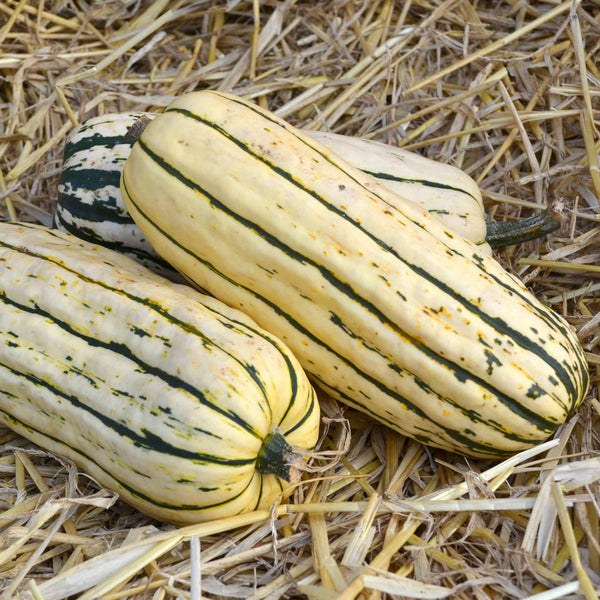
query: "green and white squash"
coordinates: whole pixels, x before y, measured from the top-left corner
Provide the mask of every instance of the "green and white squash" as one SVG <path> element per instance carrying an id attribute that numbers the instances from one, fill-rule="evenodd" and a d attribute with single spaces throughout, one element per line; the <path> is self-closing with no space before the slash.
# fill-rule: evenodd
<path id="1" fill-rule="evenodd" d="M 125 501 L 154 517 L 176 523 L 191 523 L 269 507 L 280 497 L 293 473 L 294 448 L 310 450 L 318 440 L 319 409 L 315 394 L 301 366 L 285 345 L 242 313 L 187 286 L 172 283 L 119 253 L 80 240 L 68 234 L 30 225 L 0 223 L 0 421 L 37 445 L 72 459 L 105 487 L 116 490 Z"/>
<path id="2" fill-rule="evenodd" d="M 58 195 L 54 218 L 54 227 L 90 242 L 100 244 L 128 255 L 158 273 L 173 279 L 177 278 L 173 269 L 157 254 L 130 217 L 123 203 L 119 188 L 120 178 L 125 161 L 130 152 L 133 140 L 126 135 L 131 126 L 147 113 L 110 114 L 91 118 L 75 129 L 67 139 L 63 155 L 63 164 L 58 186 Z"/>
<path id="3" fill-rule="evenodd" d="M 486 253 L 439 222 L 414 203 L 401 198 L 336 155 L 330 149 L 259 106 L 225 93 L 201 90 L 180 97 L 146 127 L 125 164 L 120 186 L 127 209 L 157 251 L 197 286 L 246 313 L 289 346 L 316 383 L 340 400 L 370 415 L 402 433 L 432 445 L 477 456 L 500 457 L 547 440 L 581 402 L 588 388 L 589 378 L 583 350 L 566 321 L 545 306 Z"/>
<path id="4" fill-rule="evenodd" d="M 172 269 L 160 258 L 130 217 L 124 204 L 118 187 L 120 175 L 135 139 L 126 134 L 142 117 L 152 119 L 156 115 L 149 113 L 116 113 L 89 119 L 75 129 L 66 142 L 54 220 L 55 227 L 90 241 L 121 251 L 160 273 L 173 278 Z M 408 196 L 452 229 L 481 246 L 481 251 L 490 251 L 486 241 L 486 224 L 481 194 L 474 180 L 458 168 L 430 160 L 417 154 L 377 142 L 324 132 L 305 132 L 328 146 L 350 163 L 371 175 L 400 195 Z"/>

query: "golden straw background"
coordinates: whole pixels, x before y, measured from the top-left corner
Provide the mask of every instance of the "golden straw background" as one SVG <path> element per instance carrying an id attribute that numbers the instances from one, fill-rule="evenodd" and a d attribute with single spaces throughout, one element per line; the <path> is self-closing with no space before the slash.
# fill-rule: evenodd
<path id="1" fill-rule="evenodd" d="M 151 1 L 0 0 L 0 219 L 51 223 L 65 138 L 75 123 L 99 114 L 132 110 L 159 111 L 179 94 L 196 89 L 221 89 L 252 99 L 296 125 L 384 141 L 460 167 L 480 183 L 488 213 L 498 219 L 513 220 L 558 201 L 562 207 L 562 228 L 544 239 L 496 252 L 497 259 L 575 327 L 587 353 L 593 382 L 588 399 L 551 441 L 502 463 L 463 458 L 410 441 L 324 398 L 322 438 L 314 469 L 289 499 L 271 510 L 179 529 L 152 521 L 122 503 L 68 463 L 0 427 L 0 599 L 84 600 L 237 598 L 334 600 L 404 598 L 509 599 L 597 598 L 600 587 L 600 403 L 597 398 L 600 335 L 598 297 L 600 286 L 600 135 L 600 5 L 598 1 L 357 0 Z"/>

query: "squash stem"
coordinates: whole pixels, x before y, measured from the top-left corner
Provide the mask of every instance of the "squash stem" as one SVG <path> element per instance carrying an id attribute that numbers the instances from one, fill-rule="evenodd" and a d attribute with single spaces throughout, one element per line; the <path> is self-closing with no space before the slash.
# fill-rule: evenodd
<path id="1" fill-rule="evenodd" d="M 528 217 L 514 221 L 506 221 L 486 220 L 487 229 L 486 240 L 492 249 L 496 249 L 542 237 L 560 228 L 561 224 L 560 219 L 560 210 L 555 206 L 552 207 Z"/>
<path id="2" fill-rule="evenodd" d="M 297 462 L 301 459 L 299 455 L 293 452 L 292 448 L 283 435 L 277 432 L 270 433 L 265 437 L 256 461 L 256 469 L 263 474 L 272 474 L 288 482 L 293 482 L 299 479 L 299 471 L 297 467 Z"/>
<path id="3" fill-rule="evenodd" d="M 132 143 L 138 142 L 147 126 L 152 120 L 149 116 L 143 115 L 132 124 L 128 129 L 125 135 L 125 137 L 132 141 Z"/>

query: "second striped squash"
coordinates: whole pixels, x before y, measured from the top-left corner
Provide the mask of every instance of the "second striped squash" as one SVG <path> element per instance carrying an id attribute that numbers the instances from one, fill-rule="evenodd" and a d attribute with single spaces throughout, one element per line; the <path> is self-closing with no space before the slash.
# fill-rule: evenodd
<path id="1" fill-rule="evenodd" d="M 153 517 L 177 523 L 189 523 L 231 516 L 254 509 L 269 509 L 280 497 L 294 476 L 296 450 L 313 448 L 319 431 L 319 406 L 313 389 L 295 357 L 281 341 L 260 328 L 245 315 L 185 285 L 174 284 L 119 253 L 80 240 L 70 234 L 31 225 L 0 223 L 0 422 L 40 446 L 70 458 L 104 486 L 117 492 L 125 501 Z"/>

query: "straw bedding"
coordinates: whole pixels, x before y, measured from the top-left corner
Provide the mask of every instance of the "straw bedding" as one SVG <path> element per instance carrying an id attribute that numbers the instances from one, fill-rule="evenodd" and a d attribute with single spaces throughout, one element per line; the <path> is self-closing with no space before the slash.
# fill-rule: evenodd
<path id="1" fill-rule="evenodd" d="M 510 221 L 560 201 L 563 228 L 543 239 L 496 252 L 499 260 L 575 327 L 588 355 L 592 379 L 591 392 L 579 411 L 549 442 L 500 464 L 465 458 L 426 448 L 324 398 L 322 438 L 312 469 L 290 500 L 270 511 L 179 529 L 147 519 L 98 486 L 61 457 L 50 455 L 3 428 L 0 433 L 0 598 L 86 599 L 251 598 L 369 599 L 390 598 L 596 598 L 600 587 L 600 407 L 596 387 L 599 359 L 600 219 L 599 117 L 600 75 L 596 61 L 600 44 L 600 5 L 594 1 L 491 2 L 408 0 L 326 0 L 154 2 L 123 0 L 100 2 L 0 0 L 0 219 L 50 223 L 65 137 L 73 124 L 95 114 L 131 110 L 160 110 L 176 95 L 195 89 L 223 89 L 254 100 L 297 125 L 385 141 L 461 167 L 480 183 L 489 215 Z"/>

